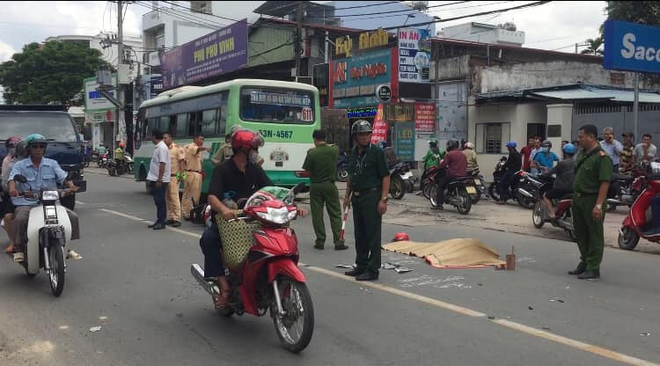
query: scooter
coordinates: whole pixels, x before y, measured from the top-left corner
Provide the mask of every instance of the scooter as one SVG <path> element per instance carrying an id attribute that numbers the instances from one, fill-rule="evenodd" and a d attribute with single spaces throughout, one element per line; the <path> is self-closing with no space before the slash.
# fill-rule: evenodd
<path id="1" fill-rule="evenodd" d="M 123 161 L 118 161 L 115 159 L 107 161 L 106 167 L 110 176 L 114 176 L 126 174 L 133 174 L 133 160 L 130 156 L 126 155 Z"/>
<path id="2" fill-rule="evenodd" d="M 338 157 L 337 166 L 337 180 L 341 182 L 345 182 L 347 181 L 349 177 L 348 166 L 348 156 L 346 152 L 341 152 Z"/>
<path id="3" fill-rule="evenodd" d="M 407 163 L 401 162 L 390 168 L 390 188 L 389 192 L 392 198 L 399 200 L 403 198 L 406 192 L 410 183 L 410 179 L 413 175 Z"/>
<path id="4" fill-rule="evenodd" d="M 650 211 L 652 200 L 656 195 L 660 194 L 660 163 L 650 163 L 649 168 L 653 174 L 648 176 L 646 189 L 642 192 L 632 206 L 628 214 L 624 219 L 621 227 L 619 231 L 618 244 L 621 249 L 629 250 L 633 250 L 639 242 L 640 237 L 655 243 L 660 243 L 660 234 L 654 234 L 648 233 L 651 228 L 651 215 Z"/>
<path id="5" fill-rule="evenodd" d="M 41 189 L 32 191 L 24 191 L 21 196 L 27 199 L 37 201 L 39 204 L 30 209 L 27 232 L 28 241 L 26 245 L 24 262 L 20 263 L 29 277 L 34 277 L 43 269 L 48 273 L 51 290 L 54 296 L 59 297 L 63 292 L 66 272 L 65 247 L 67 240 L 71 240 L 72 234 L 72 226 L 65 208 L 56 202 L 72 193 L 70 189 Z M 15 175 L 14 180 L 23 185 L 29 183 L 23 175 Z M 83 186 L 80 191 L 85 191 Z"/>
<path id="6" fill-rule="evenodd" d="M 616 173 L 613 175 L 611 184 L 616 186 L 615 187 L 616 196 L 607 199 L 607 211 L 614 211 L 619 206 L 626 206 L 631 207 L 635 201 L 646 187 L 647 183 L 645 170 L 638 167 L 632 170 L 632 175 L 624 175 Z"/>
<path id="7" fill-rule="evenodd" d="M 544 182 L 539 179 L 534 181 L 542 182 L 541 183 L 536 192 L 536 202 L 532 212 L 532 223 L 537 228 L 542 228 L 546 222 L 551 224 L 552 226 L 564 229 L 573 241 L 577 240 L 576 236 L 575 236 L 571 209 L 572 205 L 572 194 L 566 195 L 557 200 L 553 198 L 552 202 L 555 209 L 555 219 L 550 219 L 548 209 L 544 202 L 542 192 L 544 192 L 546 187 L 552 185 L 553 179 L 548 179 Z"/>
<path id="8" fill-rule="evenodd" d="M 270 312 L 277 334 L 285 349 L 297 353 L 305 349 L 311 340 L 314 328 L 314 310 L 311 296 L 306 284 L 306 278 L 298 266 L 299 253 L 296 232 L 288 226 L 297 215 L 297 209 L 294 203 L 295 195 L 304 189 L 304 183 L 300 183 L 293 188 L 285 198 L 279 199 L 276 196 L 264 193 L 265 189 L 260 190 L 247 200 L 241 216 L 236 220 L 217 224 L 220 226 L 244 219 L 245 223 L 252 223 L 253 231 L 245 234 L 251 239 L 250 246 L 239 248 L 242 244 L 237 240 L 228 239 L 223 244 L 223 255 L 228 266 L 227 279 L 231 285 L 231 293 L 228 305 L 217 311 L 225 316 L 249 314 L 256 316 L 262 316 Z M 191 264 L 191 274 L 207 292 L 213 296 L 218 296 L 220 291 L 215 281 L 205 278 L 203 269 L 197 264 Z M 244 258 L 240 264 L 230 267 L 227 260 L 227 254 L 234 258 Z M 216 220 L 224 220 L 219 215 Z M 239 250 L 239 256 L 234 255 Z"/>
<path id="9" fill-rule="evenodd" d="M 109 159 L 109 155 L 107 152 L 104 154 L 100 155 L 98 161 L 97 160 L 98 166 L 98 168 L 104 168 L 107 166 Z"/>

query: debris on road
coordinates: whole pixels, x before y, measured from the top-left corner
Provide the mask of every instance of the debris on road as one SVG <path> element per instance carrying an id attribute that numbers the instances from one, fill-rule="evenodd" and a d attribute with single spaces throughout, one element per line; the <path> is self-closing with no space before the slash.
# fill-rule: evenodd
<path id="1" fill-rule="evenodd" d="M 550 302 L 553 302 L 564 303 L 564 300 L 559 299 L 555 298 L 556 299 L 551 299 Z"/>
<path id="2" fill-rule="evenodd" d="M 399 267 L 400 267 L 400 265 L 387 262 L 381 266 L 382 269 L 389 270 L 393 270 Z"/>
<path id="3" fill-rule="evenodd" d="M 640 336 L 649 336 L 652 334 L 650 333 L 640 333 Z"/>
<path id="4" fill-rule="evenodd" d="M 528 306 L 529 311 L 530 310 L 534 310 L 532 306 Z"/>
<path id="5" fill-rule="evenodd" d="M 409 268 L 403 267 L 398 267 L 393 269 L 399 274 L 411 272 L 414 270 Z"/>
<path id="6" fill-rule="evenodd" d="M 355 265 L 338 264 L 334 267 L 337 268 L 350 269 L 354 269 L 355 267 Z"/>
<path id="7" fill-rule="evenodd" d="M 92 333 L 95 333 L 101 330 L 102 328 L 102 326 L 94 326 L 96 327 L 92 327 L 88 330 Z"/>

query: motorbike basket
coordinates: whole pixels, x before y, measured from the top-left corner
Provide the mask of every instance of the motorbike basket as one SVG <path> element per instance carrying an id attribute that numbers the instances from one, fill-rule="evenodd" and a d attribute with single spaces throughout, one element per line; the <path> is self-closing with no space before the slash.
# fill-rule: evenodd
<path id="1" fill-rule="evenodd" d="M 224 261 L 226 267 L 232 269 L 239 267 L 246 259 L 250 248 L 256 243 L 253 234 L 255 230 L 261 229 L 261 225 L 258 221 L 244 220 L 235 220 L 231 222 L 224 220 L 221 214 L 217 214 L 216 218 L 223 247 Z"/>

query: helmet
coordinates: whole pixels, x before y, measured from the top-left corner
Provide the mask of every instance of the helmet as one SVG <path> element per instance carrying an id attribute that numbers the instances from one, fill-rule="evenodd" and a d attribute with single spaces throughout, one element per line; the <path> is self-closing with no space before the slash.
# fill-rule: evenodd
<path id="1" fill-rule="evenodd" d="M 541 146 L 544 147 L 552 148 L 552 143 L 548 140 L 546 140 L 542 142 Z"/>
<path id="2" fill-rule="evenodd" d="M 27 144 L 25 140 L 21 140 L 16 146 L 16 150 L 15 157 L 19 159 L 22 159 L 27 157 Z"/>
<path id="3" fill-rule="evenodd" d="M 454 139 L 451 139 L 447 141 L 446 146 L 446 150 L 449 151 L 454 150 L 459 148 L 460 144 L 458 140 Z"/>
<path id="4" fill-rule="evenodd" d="M 509 141 L 506 145 L 507 148 L 511 148 L 515 149 L 517 147 L 517 143 L 514 141 Z"/>
<path id="5" fill-rule="evenodd" d="M 125 146 L 126 146 L 124 142 L 120 142 L 118 146 L 121 148 L 125 148 Z"/>
<path id="6" fill-rule="evenodd" d="M 12 136 L 5 141 L 5 145 L 7 149 L 8 149 L 13 146 L 14 148 L 21 140 L 21 138 L 17 136 Z"/>
<path id="7" fill-rule="evenodd" d="M 465 148 L 468 149 L 474 149 L 474 144 L 470 142 L 466 142 L 465 144 Z"/>
<path id="8" fill-rule="evenodd" d="M 408 234 L 401 232 L 400 232 L 396 234 L 395 235 L 393 239 L 394 242 L 403 241 L 408 241 L 410 240 Z"/>
<path id="9" fill-rule="evenodd" d="M 232 148 L 257 149 L 264 145 L 264 141 L 261 135 L 248 129 L 237 129 L 232 135 L 231 144 Z"/>
<path id="10" fill-rule="evenodd" d="M 438 142 L 437 139 L 432 137 L 433 138 L 430 138 L 428 142 L 429 142 L 429 145 L 436 146 L 437 146 Z"/>
<path id="11" fill-rule="evenodd" d="M 28 147 L 33 144 L 42 143 L 40 144 L 45 144 L 47 143 L 46 139 L 43 135 L 39 134 L 30 134 L 25 140 Z"/>
<path id="12" fill-rule="evenodd" d="M 370 123 L 368 121 L 364 120 L 358 120 L 352 125 L 351 130 L 351 135 L 355 135 L 360 133 L 371 132 L 372 132 L 372 127 Z"/>
<path id="13" fill-rule="evenodd" d="M 577 151 L 576 146 L 571 143 L 567 143 L 569 144 L 565 144 L 563 148 L 564 153 L 574 155 Z"/>

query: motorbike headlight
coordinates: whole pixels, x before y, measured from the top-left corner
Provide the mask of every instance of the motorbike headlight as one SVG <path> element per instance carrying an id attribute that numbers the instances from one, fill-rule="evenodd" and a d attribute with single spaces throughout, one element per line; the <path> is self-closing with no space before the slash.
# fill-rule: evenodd
<path id="1" fill-rule="evenodd" d="M 45 201 L 54 201 L 59 199 L 59 195 L 58 191 L 43 191 L 42 194 L 42 200 Z"/>
<path id="2" fill-rule="evenodd" d="M 289 210 L 285 207 L 280 208 L 267 208 L 267 213 L 257 213 L 258 216 L 265 221 L 280 225 L 286 224 L 290 221 Z"/>

